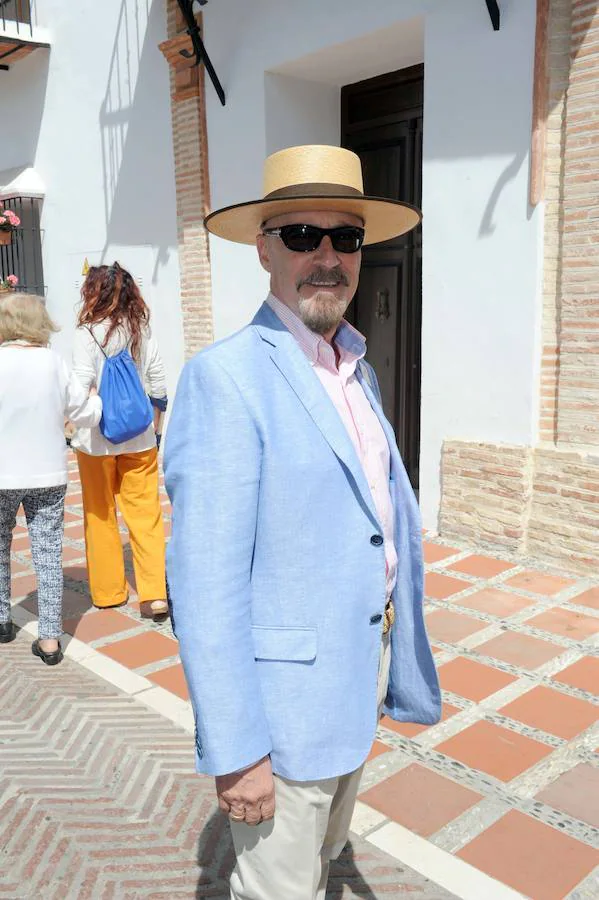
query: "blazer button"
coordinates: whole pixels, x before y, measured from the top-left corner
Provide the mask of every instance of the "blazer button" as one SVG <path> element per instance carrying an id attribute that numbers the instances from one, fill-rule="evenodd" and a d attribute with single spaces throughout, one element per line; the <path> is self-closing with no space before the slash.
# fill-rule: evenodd
<path id="1" fill-rule="evenodd" d="M 373 534 L 370 539 L 370 543 L 374 546 L 378 546 L 382 545 L 384 541 L 383 537 L 379 534 Z"/>
<path id="2" fill-rule="evenodd" d="M 382 616 L 381 614 L 377 614 L 370 617 L 370 624 L 375 625 L 373 624 L 377 624 L 382 620 Z"/>

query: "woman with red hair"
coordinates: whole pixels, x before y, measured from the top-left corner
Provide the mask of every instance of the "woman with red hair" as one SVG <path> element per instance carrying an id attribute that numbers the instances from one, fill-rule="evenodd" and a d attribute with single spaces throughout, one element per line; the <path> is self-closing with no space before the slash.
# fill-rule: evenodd
<path id="1" fill-rule="evenodd" d="M 100 387 L 105 360 L 127 349 L 133 360 L 143 386 L 154 408 L 154 423 L 140 434 L 121 443 L 114 444 L 104 436 L 100 427 L 78 429 L 70 444 L 76 451 L 82 487 L 87 564 L 92 602 L 98 608 L 110 608 L 126 604 L 128 596 L 122 545 L 116 515 L 117 502 L 129 532 L 141 615 L 159 622 L 168 617 L 165 577 L 165 536 L 160 504 L 156 428 L 167 403 L 164 369 L 157 343 L 149 328 L 150 312 L 131 274 L 116 262 L 111 266 L 91 267 L 81 290 L 82 305 L 79 313 L 73 351 L 73 369 L 86 389 L 94 385 Z"/>

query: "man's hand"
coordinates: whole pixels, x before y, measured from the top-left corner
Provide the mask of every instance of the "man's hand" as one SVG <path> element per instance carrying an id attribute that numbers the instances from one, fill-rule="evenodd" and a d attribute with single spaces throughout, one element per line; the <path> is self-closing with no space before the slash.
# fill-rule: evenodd
<path id="1" fill-rule="evenodd" d="M 222 811 L 228 814 L 233 821 L 244 821 L 249 825 L 256 825 L 273 817 L 275 810 L 275 791 L 270 758 L 268 756 L 243 771 L 226 775 L 216 776 L 216 789 L 219 806 Z"/>

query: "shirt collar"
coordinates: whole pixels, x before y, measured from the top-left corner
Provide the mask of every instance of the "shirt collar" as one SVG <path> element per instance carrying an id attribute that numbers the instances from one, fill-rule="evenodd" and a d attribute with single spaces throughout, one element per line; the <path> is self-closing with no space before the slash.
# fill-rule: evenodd
<path id="1" fill-rule="evenodd" d="M 319 363 L 331 368 L 336 369 L 333 349 L 324 338 L 309 329 L 293 311 L 273 294 L 269 293 L 266 302 L 294 337 L 313 366 Z M 343 318 L 333 339 L 340 357 L 340 364 L 346 364 L 355 369 L 356 363 L 366 354 L 366 341 L 363 335 Z"/>

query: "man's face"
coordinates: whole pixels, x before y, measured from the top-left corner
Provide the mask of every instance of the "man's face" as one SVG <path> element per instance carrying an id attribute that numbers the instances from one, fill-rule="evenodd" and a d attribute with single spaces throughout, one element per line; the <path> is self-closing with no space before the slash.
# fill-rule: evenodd
<path id="1" fill-rule="evenodd" d="M 357 289 L 361 262 L 361 252 L 343 253 L 334 250 L 329 235 L 325 236 L 316 250 L 306 253 L 289 250 L 279 236 L 258 234 L 257 246 L 261 264 L 271 275 L 271 290 L 274 295 L 293 310 L 311 330 L 328 337 L 334 333 Z M 287 213 L 274 217 L 264 224 L 265 229 L 291 224 L 304 224 L 327 228 L 346 226 L 363 226 L 363 220 L 352 214 L 329 211 Z"/>

